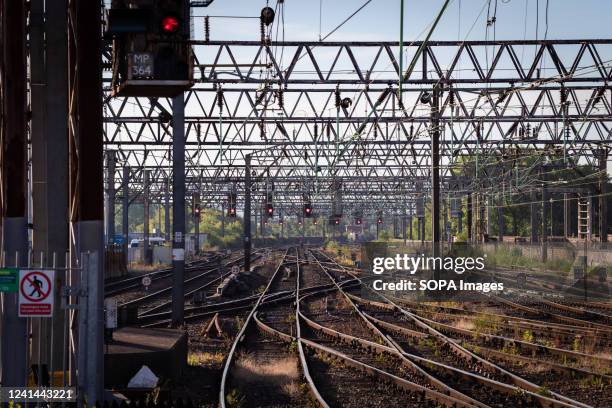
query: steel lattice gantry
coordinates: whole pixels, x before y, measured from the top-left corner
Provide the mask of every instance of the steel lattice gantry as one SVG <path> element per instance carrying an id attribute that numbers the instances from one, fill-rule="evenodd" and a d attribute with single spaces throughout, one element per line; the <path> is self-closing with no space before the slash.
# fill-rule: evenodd
<path id="1" fill-rule="evenodd" d="M 404 73 L 402 101 L 398 96 L 399 65 L 397 60 L 398 42 L 287 42 L 265 45 L 256 41 L 193 41 L 199 83 L 185 95 L 187 197 L 198 191 L 204 203 L 223 201 L 230 185 L 242 188 L 245 154 L 253 154 L 253 172 L 259 193 L 274 183 L 275 198 L 292 203 L 302 192 L 315 193 L 320 202 L 328 202 L 333 181 L 341 178 L 346 202 L 390 204 L 393 209 L 421 192 L 429 190 L 430 168 L 430 106 L 420 102 L 438 83 L 442 88 L 439 117 L 441 136 L 441 173 L 443 189 L 466 185 L 471 174 L 463 174 L 457 163 L 464 157 L 508 157 L 529 149 L 545 156 L 563 153 L 575 163 L 595 164 L 594 152 L 611 142 L 612 111 L 609 82 L 612 78 L 612 40 L 484 41 L 412 43 L 404 48 L 409 61 L 421 47 L 414 69 Z M 139 191 L 143 170 L 151 170 L 152 198 L 163 193 L 171 162 L 171 105 L 168 99 L 108 98 L 105 103 L 105 148 L 117 151 L 116 186 L 121 184 L 122 165 L 132 166 L 134 191 Z M 351 99 L 337 109 L 337 100 Z"/>

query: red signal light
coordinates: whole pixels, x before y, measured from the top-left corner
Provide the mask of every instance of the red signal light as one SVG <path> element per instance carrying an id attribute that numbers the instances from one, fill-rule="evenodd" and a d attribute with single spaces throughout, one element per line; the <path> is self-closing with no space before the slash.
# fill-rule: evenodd
<path id="1" fill-rule="evenodd" d="M 356 219 L 356 224 L 359 225 L 363 224 L 362 223 L 362 220 L 359 218 Z"/>
<path id="2" fill-rule="evenodd" d="M 382 224 L 383 222 L 382 218 L 378 218 L 377 222 L 379 223 L 377 224 Z"/>
<path id="3" fill-rule="evenodd" d="M 336 219 L 335 222 L 336 225 L 338 225 L 340 221 L 341 220 Z"/>
<path id="4" fill-rule="evenodd" d="M 167 16 L 162 19 L 161 26 L 162 30 L 166 33 L 172 34 L 177 32 L 179 30 L 180 24 L 179 19 L 173 16 Z"/>

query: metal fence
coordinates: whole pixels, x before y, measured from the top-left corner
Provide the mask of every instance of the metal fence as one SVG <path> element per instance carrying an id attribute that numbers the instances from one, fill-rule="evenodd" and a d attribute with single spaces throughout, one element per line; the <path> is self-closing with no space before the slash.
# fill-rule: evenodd
<path id="1" fill-rule="evenodd" d="M 29 387 L 71 387 L 77 390 L 77 406 L 82 406 L 88 390 L 88 371 L 87 330 L 96 330 L 95 322 L 88 322 L 88 308 L 96 307 L 92 303 L 93 299 L 88 299 L 88 279 L 90 266 L 97 262 L 97 254 L 84 253 L 77 259 L 71 260 L 68 254 L 28 253 L 26 266 L 19 263 L 20 255 L 0 253 L 0 268 L 5 279 L 0 281 L 1 301 L 0 347 L 2 358 L 0 362 L 0 382 L 2 386 L 24 384 Z M 5 285 L 17 277 L 17 289 Z"/>

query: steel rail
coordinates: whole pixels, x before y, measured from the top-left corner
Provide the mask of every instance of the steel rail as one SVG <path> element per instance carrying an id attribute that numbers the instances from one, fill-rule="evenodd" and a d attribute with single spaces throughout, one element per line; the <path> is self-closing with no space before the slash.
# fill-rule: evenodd
<path id="1" fill-rule="evenodd" d="M 301 264 L 299 261 L 299 249 L 296 248 L 296 279 L 297 281 L 295 295 L 296 312 L 295 313 L 296 335 L 297 346 L 300 364 L 310 392 L 318 403 L 324 408 L 329 408 L 329 405 L 322 396 L 318 390 L 310 374 L 308 364 L 304 350 L 304 343 L 302 338 L 302 334 L 300 320 L 300 293 L 301 287 L 300 283 L 301 275 Z"/>
<path id="2" fill-rule="evenodd" d="M 520 387 L 543 403 L 543 406 L 556 406 L 560 407 L 577 406 L 585 408 L 590 406 L 554 392 L 549 393 L 556 399 L 553 399 L 537 394 L 541 388 L 537 385 L 530 382 L 477 355 L 461 346 L 457 342 L 443 334 L 430 325 L 420 319 L 423 319 L 405 310 L 380 293 L 372 291 L 376 295 L 390 304 L 398 311 L 411 319 L 414 323 L 450 346 L 457 354 L 473 361 L 477 361 L 492 370 L 505 377 L 510 379 L 513 385 Z M 318 252 L 342 268 L 342 265 L 334 261 L 326 254 L 320 251 Z M 362 285 L 366 288 L 371 289 L 366 285 Z"/>
<path id="3" fill-rule="evenodd" d="M 235 354 L 239 344 L 244 340 L 247 327 L 253 321 L 253 317 L 262 302 L 264 297 L 270 288 L 277 276 L 281 268 L 285 263 L 285 258 L 289 250 L 285 250 L 281 260 L 272 275 L 266 287 L 257 300 L 255 304 L 251 309 L 242 327 L 233 342 L 230 350 L 224 362 L 221 379 L 221 382 L 219 390 L 219 403 L 221 408 L 227 408 L 226 397 L 226 388 L 228 381 L 229 372 L 235 358 Z"/>
<path id="4" fill-rule="evenodd" d="M 423 376 L 431 386 L 443 393 L 447 393 L 455 399 L 462 401 L 470 406 L 474 406 L 481 407 L 485 404 L 450 387 L 432 375 L 425 371 L 411 360 L 405 356 L 401 355 L 394 345 L 380 330 L 374 323 L 368 320 L 352 301 L 338 283 L 329 273 L 325 266 L 313 254 L 313 258 L 318 265 L 328 277 L 335 285 L 337 290 L 342 294 L 355 311 L 363 320 L 369 329 L 385 341 L 390 349 L 395 350 L 395 354 L 406 364 L 411 371 L 417 375 Z M 330 334 L 332 333 L 326 330 L 334 330 L 332 329 L 323 329 L 323 326 L 319 325 L 300 313 L 300 317 L 317 325 L 319 329 Z M 349 335 L 340 334 L 341 338 L 345 336 Z M 377 343 L 375 343 L 367 342 L 373 345 Z"/>
<path id="5" fill-rule="evenodd" d="M 144 277 L 151 277 L 152 282 L 172 276 L 172 272 L 171 268 L 165 268 L 159 270 L 136 276 L 134 276 L 119 280 L 107 282 L 105 284 L 105 297 L 107 297 L 123 293 L 132 289 L 140 288 L 142 286 L 141 281 Z M 203 267 L 218 260 L 216 259 L 209 259 L 207 260 L 190 262 L 186 269 L 187 270 L 191 270 Z"/>
<path id="6" fill-rule="evenodd" d="M 427 309 L 432 309 L 431 313 L 436 313 L 442 310 L 446 315 L 454 318 L 475 319 L 479 316 L 494 318 L 500 324 L 510 327 L 516 327 L 530 330 L 546 337 L 553 335 L 562 336 L 571 336 L 580 335 L 586 337 L 594 337 L 609 341 L 611 337 L 606 334 L 599 331 L 584 327 L 557 323 L 545 322 L 520 317 L 503 315 L 494 313 L 460 309 L 447 306 L 426 304 L 413 302 L 405 299 L 401 299 L 391 296 L 387 296 L 396 302 L 404 305 L 415 311 Z M 503 324 L 498 321 L 505 321 Z"/>
<path id="7" fill-rule="evenodd" d="M 569 323 L 575 326 L 580 326 L 605 332 L 612 333 L 612 327 L 606 325 L 560 315 L 553 313 L 532 308 L 528 306 L 522 305 L 511 301 L 502 297 L 493 295 L 489 295 L 490 297 L 503 304 L 511 308 L 516 309 L 535 314 L 544 314 L 554 320 Z"/>
<path id="8" fill-rule="evenodd" d="M 423 320 L 434 327 L 438 327 L 442 330 L 453 331 L 469 339 L 481 337 L 488 340 L 495 339 L 518 345 L 527 349 L 535 351 L 540 351 L 545 350 L 548 355 L 569 356 L 584 359 L 588 359 L 592 356 L 572 351 L 554 348 L 546 346 L 489 334 L 472 331 L 467 329 L 463 329 L 441 323 L 428 319 Z M 395 310 L 391 305 L 383 304 L 365 299 L 349 294 L 356 302 L 364 304 L 369 304 L 370 306 L 383 309 L 387 311 Z M 601 375 L 590 371 L 567 366 L 555 365 L 561 370 L 569 372 L 574 371 L 597 376 L 603 376 Z M 519 359 L 523 358 L 548 364 L 554 364 L 549 362 L 522 356 L 507 355 L 511 357 L 517 357 L 513 362 Z M 594 361 L 603 367 L 610 365 L 608 361 L 594 357 Z M 399 328 L 402 326 L 396 326 L 388 322 L 384 322 L 390 328 Z M 508 353 L 498 352 L 504 355 Z M 410 329 L 403 328 L 405 331 Z M 603 377 L 612 377 L 604 375 Z"/>
<path id="9" fill-rule="evenodd" d="M 149 301 L 160 297 L 172 291 L 173 285 L 171 282 L 170 285 L 151 293 L 144 296 L 133 299 L 126 302 L 122 303 L 119 307 L 123 308 L 131 306 L 138 306 L 148 302 Z M 191 269 L 202 269 L 206 271 L 190 278 L 184 280 L 185 284 L 197 281 L 201 279 L 209 276 L 219 270 L 218 266 L 210 269 L 204 268 L 198 266 Z M 240 257 L 225 264 L 224 267 L 230 266 L 235 264 L 241 262 L 243 257 Z M 256 259 L 260 256 L 254 253 L 253 258 Z"/>

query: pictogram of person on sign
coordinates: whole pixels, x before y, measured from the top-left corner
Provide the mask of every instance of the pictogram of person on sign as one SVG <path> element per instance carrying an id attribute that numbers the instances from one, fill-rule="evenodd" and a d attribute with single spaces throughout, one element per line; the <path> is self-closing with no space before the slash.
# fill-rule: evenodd
<path id="1" fill-rule="evenodd" d="M 35 274 L 34 277 L 30 282 L 29 280 L 30 288 L 33 288 L 32 289 L 29 295 L 31 297 L 36 293 L 37 297 L 40 298 L 44 296 L 44 294 L 41 289 L 43 284 L 43 283 Z"/>

